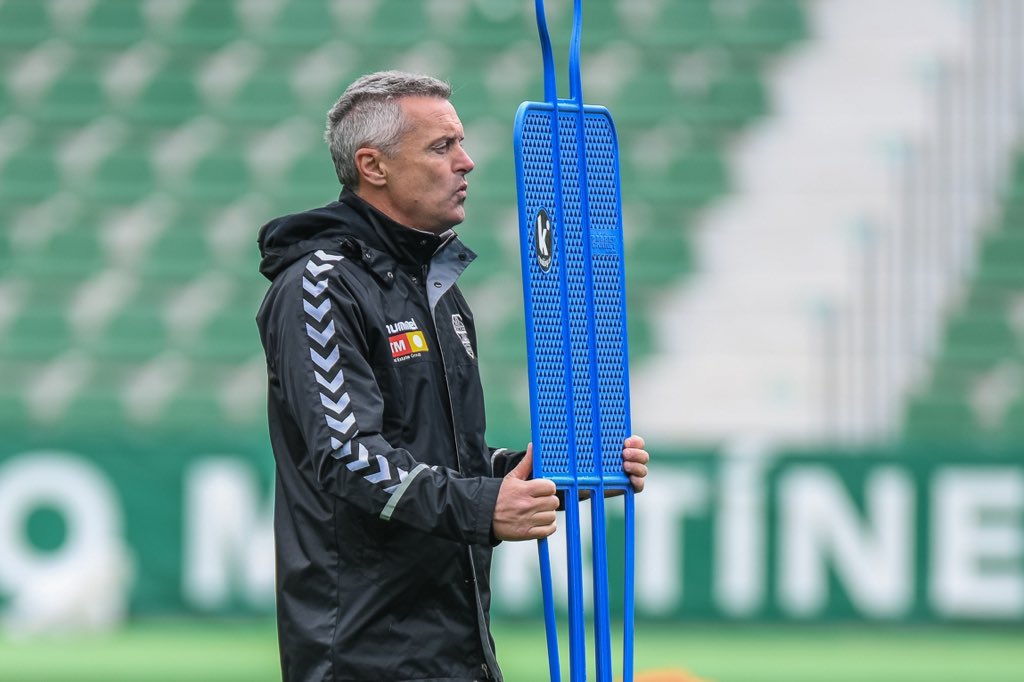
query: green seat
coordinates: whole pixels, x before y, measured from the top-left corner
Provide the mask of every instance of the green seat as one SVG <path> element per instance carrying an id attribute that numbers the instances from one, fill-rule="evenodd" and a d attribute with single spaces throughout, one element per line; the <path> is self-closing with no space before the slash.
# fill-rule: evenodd
<path id="1" fill-rule="evenodd" d="M 8 0 L 0 4 L 0 47 L 29 47 L 42 42 L 53 36 L 53 32 L 47 10 L 49 4 L 38 0 Z"/>
<path id="2" fill-rule="evenodd" d="M 95 215 L 87 215 L 62 229 L 60 233 L 54 236 L 40 251 L 21 255 L 14 265 L 14 271 L 37 282 L 48 282 L 51 286 L 69 281 L 80 282 L 106 268 L 106 254 L 99 238 Z"/>
<path id="3" fill-rule="evenodd" d="M 676 205 L 681 207 L 704 204 L 708 201 L 725 193 L 729 186 L 728 170 L 719 150 L 695 147 L 672 159 L 667 169 L 648 170 L 641 165 L 632 165 L 626 184 L 633 186 L 630 195 L 642 200 Z"/>
<path id="4" fill-rule="evenodd" d="M 168 294 L 167 287 L 148 282 L 144 284 L 139 291 L 119 312 L 109 323 L 105 330 L 97 339 L 86 346 L 93 355 L 102 360 L 128 362 L 145 362 L 166 349 L 168 345 L 167 331 L 163 316 L 163 308 Z"/>
<path id="5" fill-rule="evenodd" d="M 17 358 L 21 361 L 28 360 L 46 360 L 62 354 L 75 345 L 72 331 L 68 322 L 65 308 L 56 306 L 26 305 L 9 325 L 5 336 L 0 338 L 0 346 L 5 356 Z"/>
<path id="6" fill-rule="evenodd" d="M 268 188 L 271 197 L 277 200 L 304 207 L 322 205 L 335 199 L 341 190 L 330 154 L 325 146 L 315 145 L 311 149 L 299 157 L 283 174 L 279 182 Z"/>
<path id="7" fill-rule="evenodd" d="M 128 203 L 140 200 L 150 194 L 157 188 L 147 145 L 140 140 L 127 144 L 102 162 L 87 180 L 83 193 L 90 199 L 100 204 L 113 203 Z"/>
<path id="8" fill-rule="evenodd" d="M 1008 441 L 1019 444 L 1024 443 L 1024 395 L 1022 395 L 1011 405 L 1003 422 L 1002 434 Z"/>
<path id="9" fill-rule="evenodd" d="M 314 48 L 336 37 L 336 26 L 329 10 L 329 3 L 290 0 L 283 5 L 279 13 L 264 27 L 247 31 L 247 37 L 276 48 L 288 47 L 295 48 Z"/>
<path id="10" fill-rule="evenodd" d="M 527 38 L 532 40 L 536 38 L 536 26 L 532 10 L 524 12 L 521 6 L 502 0 L 480 0 L 471 4 L 462 23 L 452 23 L 443 39 L 448 44 L 453 44 L 465 48 L 477 48 L 494 50 L 502 46 L 509 45 Z M 588 13 L 591 12 L 590 3 L 599 4 L 593 0 L 588 0 Z"/>
<path id="11" fill-rule="evenodd" d="M 989 366 L 1000 359 L 1021 356 L 1021 344 L 1010 325 L 1005 313 L 987 314 L 966 311 L 951 321 L 947 329 L 946 340 L 947 358 L 971 365 Z"/>
<path id="12" fill-rule="evenodd" d="M 151 29 L 151 36 L 175 47 L 219 47 L 243 36 L 235 11 L 235 3 L 222 0 L 204 0 L 190 4 L 182 16 L 173 25 L 155 26 Z"/>
<path id="13" fill-rule="evenodd" d="M 393 2 L 383 1 L 378 3 L 377 9 L 367 27 L 353 26 L 342 27 L 345 37 L 369 46 L 407 47 L 438 38 L 433 32 L 422 2 Z"/>
<path id="14" fill-rule="evenodd" d="M 272 67 L 257 73 L 241 87 L 234 97 L 222 106 L 211 107 L 217 116 L 229 122 L 238 122 L 248 124 L 271 124 L 287 118 L 295 113 L 298 106 L 297 95 L 290 86 L 288 71 Z"/>
<path id="15" fill-rule="evenodd" d="M 191 375 L 188 384 L 174 394 L 165 407 L 161 410 L 155 427 L 178 428 L 194 428 L 201 427 L 214 428 L 223 426 L 223 406 L 218 396 L 220 386 L 208 369 L 204 367 L 195 367 Z"/>
<path id="16" fill-rule="evenodd" d="M 742 126 L 768 113 L 768 99 L 763 80 L 753 64 L 735 64 L 729 76 L 712 84 L 706 103 L 705 120 L 730 124 L 737 127 Z"/>
<path id="17" fill-rule="evenodd" d="M 124 392 L 126 383 L 139 366 L 120 358 L 115 358 L 111 361 L 98 362 L 89 382 L 70 402 L 62 420 L 62 425 L 72 430 L 79 430 L 83 433 L 94 433 L 98 426 L 106 432 L 113 432 L 125 426 L 125 414 L 124 407 L 126 399 Z"/>
<path id="18" fill-rule="evenodd" d="M 522 448 L 530 439 L 530 417 L 528 399 L 528 379 L 526 373 L 525 346 L 518 367 L 513 364 L 497 366 L 492 362 L 488 362 L 486 355 L 482 361 L 481 372 L 485 396 L 487 423 L 486 439 L 489 444 L 494 447 Z"/>
<path id="19" fill-rule="evenodd" d="M 637 40 L 644 40 L 647 44 L 680 49 L 690 49 L 713 44 L 716 39 L 716 20 L 712 10 L 712 0 L 678 0 L 663 3 L 661 13 L 642 35 L 633 35 Z"/>
<path id="20" fill-rule="evenodd" d="M 966 442 L 977 436 L 976 422 L 969 406 L 963 394 L 929 395 L 919 397 L 911 403 L 905 422 L 905 435 L 908 439 L 918 441 L 951 442 Z"/>
<path id="21" fill-rule="evenodd" d="M 15 112 L 16 106 L 13 95 L 9 93 L 8 89 L 4 81 L 0 79 L 0 120 L 2 120 Z M 0 61 L 0 70 L 3 70 L 3 65 Z"/>
<path id="22" fill-rule="evenodd" d="M 263 352 L 255 319 L 258 302 L 247 302 L 243 304 L 237 303 L 228 307 L 206 326 L 199 343 L 189 350 L 190 357 L 207 361 L 239 363 Z"/>
<path id="23" fill-rule="evenodd" d="M 155 243 L 143 268 L 144 276 L 153 280 L 185 283 L 215 267 L 201 226 L 191 223 L 177 222 L 163 232 Z"/>
<path id="24" fill-rule="evenodd" d="M 1024 230 L 1015 230 L 1003 229 L 990 234 L 983 244 L 980 257 L 979 280 L 986 283 L 998 282 L 1007 287 L 1024 288 Z"/>
<path id="25" fill-rule="evenodd" d="M 181 56 L 176 56 L 169 61 L 141 90 L 132 101 L 120 106 L 114 104 L 113 109 L 131 122 L 154 125 L 175 125 L 183 123 L 189 119 L 200 114 L 204 109 L 204 105 L 197 90 L 194 75 L 195 61 Z"/>
<path id="26" fill-rule="evenodd" d="M 807 37 L 808 31 L 805 14 L 799 0 L 757 0 L 751 4 L 746 5 L 742 11 L 731 14 L 719 13 L 717 17 L 715 32 L 719 40 L 726 45 L 738 48 L 749 48 L 760 51 L 777 51 Z"/>
<path id="27" fill-rule="evenodd" d="M 1024 183 L 1020 186 L 1014 186 L 1013 191 L 1004 201 L 1003 208 L 1003 214 L 1001 224 L 1002 229 L 1018 234 L 1024 233 Z"/>
<path id="28" fill-rule="evenodd" d="M 91 121 L 108 112 L 109 103 L 100 81 L 100 61 L 81 54 L 78 60 L 58 77 L 37 103 L 28 108 L 33 117 L 43 122 L 70 125 L 80 125 Z"/>
<path id="29" fill-rule="evenodd" d="M 619 127 L 645 128 L 661 121 L 688 116 L 694 107 L 694 103 L 699 101 L 699 93 L 687 94 L 676 89 L 670 79 L 670 57 L 665 53 L 648 53 L 644 58 L 634 77 L 627 81 L 614 101 L 604 102 Z"/>
<path id="30" fill-rule="evenodd" d="M 233 139 L 201 159 L 179 186 L 175 187 L 173 191 L 187 201 L 200 201 L 204 202 L 221 201 L 225 202 L 237 199 L 250 191 L 252 187 L 248 166 L 244 158 L 244 140 Z"/>
<path id="31" fill-rule="evenodd" d="M 658 206 L 650 217 L 650 223 L 643 225 L 629 224 L 624 227 L 628 235 L 625 258 L 627 278 L 627 290 L 637 290 L 647 294 L 660 290 L 670 283 L 678 280 L 692 270 L 692 254 L 687 232 L 688 222 L 688 212 L 676 206 Z"/>
<path id="32" fill-rule="evenodd" d="M 147 28 L 142 12 L 143 3 L 132 0 L 99 0 L 83 21 L 69 37 L 78 44 L 92 46 L 128 46 L 147 38 Z"/>
<path id="33" fill-rule="evenodd" d="M 0 166 L 0 201 L 5 203 L 16 201 L 40 201 L 53 194 L 61 185 L 61 178 L 55 159 L 56 150 L 45 144 L 34 144 L 20 150 L 7 159 L 6 163 Z"/>

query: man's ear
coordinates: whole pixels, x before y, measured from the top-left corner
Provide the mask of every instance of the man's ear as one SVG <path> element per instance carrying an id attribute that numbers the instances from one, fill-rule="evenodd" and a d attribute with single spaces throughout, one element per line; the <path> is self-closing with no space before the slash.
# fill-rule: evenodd
<path id="1" fill-rule="evenodd" d="M 387 173 L 384 163 L 383 154 L 377 149 L 368 147 L 364 147 L 357 150 L 355 154 L 355 163 L 361 179 L 361 184 L 365 183 L 371 186 L 380 187 L 384 186 L 387 181 Z"/>

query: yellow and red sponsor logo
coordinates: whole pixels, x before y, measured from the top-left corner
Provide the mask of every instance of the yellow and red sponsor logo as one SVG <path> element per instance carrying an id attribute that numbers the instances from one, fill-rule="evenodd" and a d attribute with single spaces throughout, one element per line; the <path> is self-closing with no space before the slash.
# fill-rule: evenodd
<path id="1" fill-rule="evenodd" d="M 426 352 L 429 350 L 423 332 L 416 330 L 402 333 L 390 336 L 389 341 L 393 358 L 396 359 L 419 353 Z"/>

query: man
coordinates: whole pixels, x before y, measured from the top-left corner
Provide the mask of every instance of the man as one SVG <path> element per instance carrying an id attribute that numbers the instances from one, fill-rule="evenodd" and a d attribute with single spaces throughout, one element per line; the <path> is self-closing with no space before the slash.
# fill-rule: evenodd
<path id="1" fill-rule="evenodd" d="M 277 464 L 275 520 L 279 640 L 285 681 L 426 680 L 442 681 L 501 680 L 489 628 L 489 569 L 491 549 L 498 541 L 538 539 L 554 532 L 558 500 L 553 482 L 529 479 L 532 455 L 487 448 L 473 316 L 454 281 L 474 257 L 450 229 L 462 221 L 472 161 L 463 148 L 463 127 L 449 99 L 450 86 L 434 78 L 385 71 L 360 78 L 347 89 L 328 114 L 327 139 L 343 191 L 337 203 L 271 221 L 260 230 L 261 272 L 273 281 L 257 317 L 268 366 L 270 434 Z M 628 439 L 623 453 L 636 490 L 642 489 L 648 457 L 641 438 Z"/>

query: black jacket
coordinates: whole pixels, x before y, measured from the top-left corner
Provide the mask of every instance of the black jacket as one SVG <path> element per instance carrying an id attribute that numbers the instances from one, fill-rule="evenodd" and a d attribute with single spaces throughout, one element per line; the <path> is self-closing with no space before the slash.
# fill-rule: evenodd
<path id="1" fill-rule="evenodd" d="M 489 630 L 491 522 L 500 482 L 513 457 L 484 444 L 485 421 L 473 316 L 454 281 L 475 256 L 450 232 L 439 237 L 397 224 L 348 191 L 325 207 L 273 220 L 260 230 L 261 271 L 272 283 L 257 316 L 269 374 L 269 426 L 277 468 L 275 511 L 278 628 L 283 674 L 285 681 L 428 680 L 449 682 L 500 678 Z"/>

